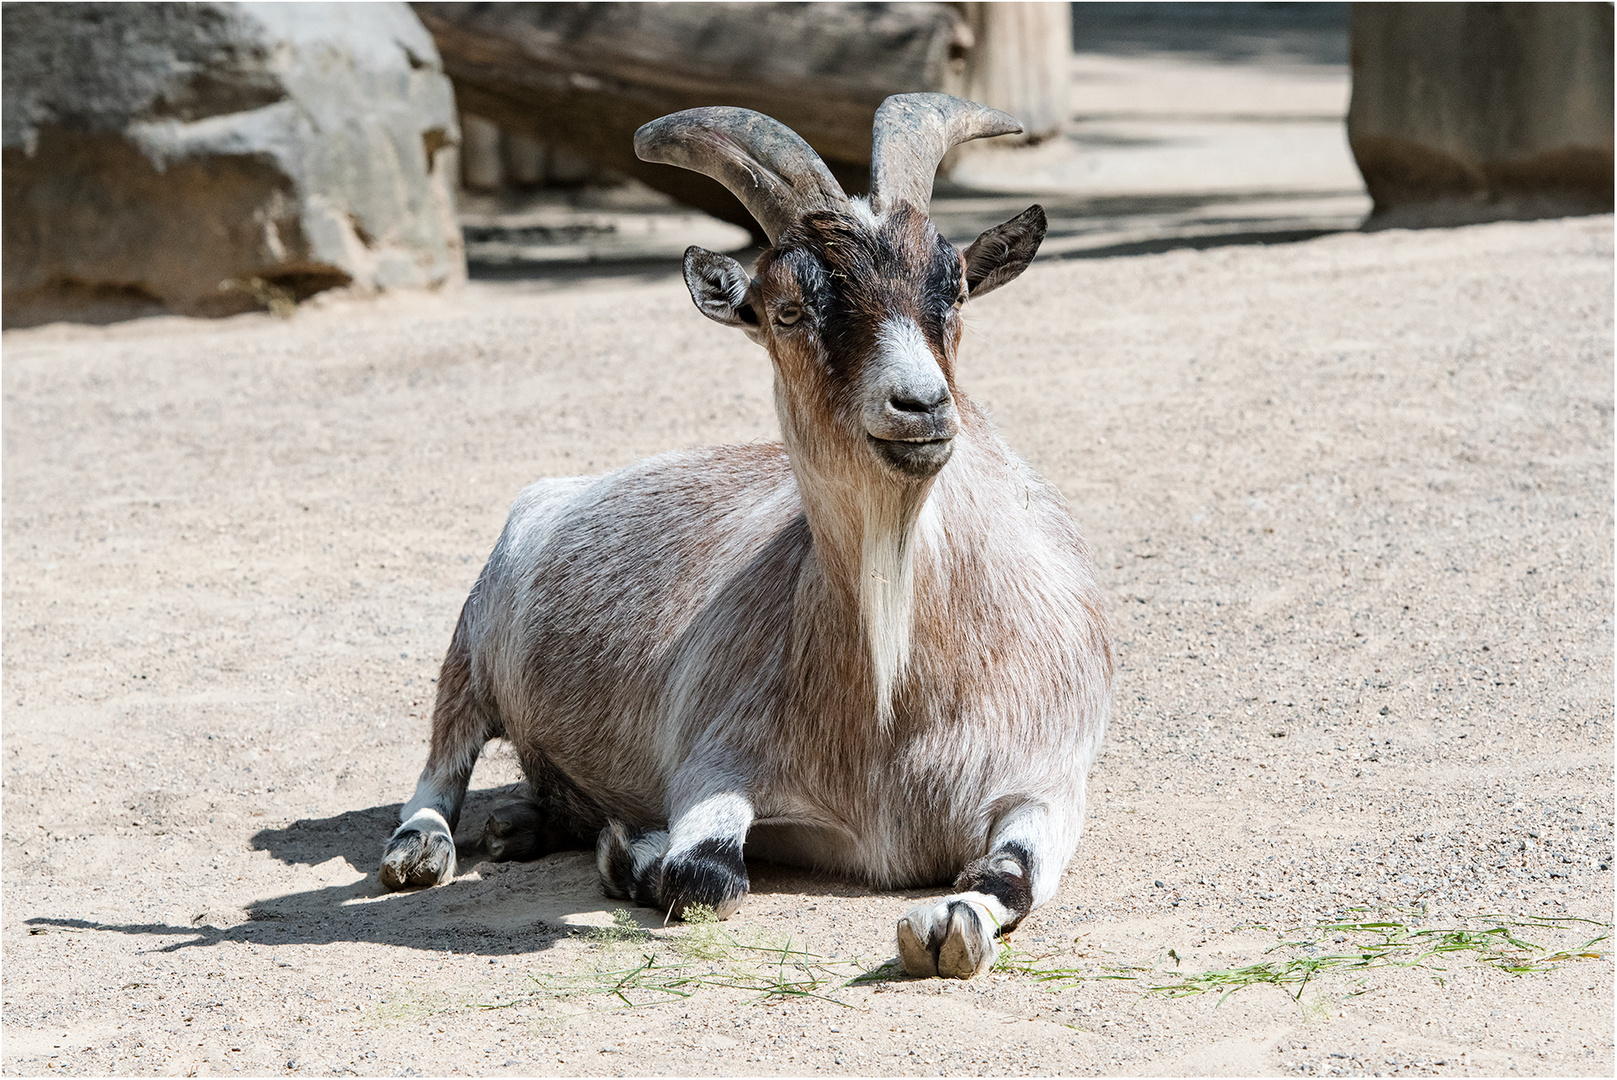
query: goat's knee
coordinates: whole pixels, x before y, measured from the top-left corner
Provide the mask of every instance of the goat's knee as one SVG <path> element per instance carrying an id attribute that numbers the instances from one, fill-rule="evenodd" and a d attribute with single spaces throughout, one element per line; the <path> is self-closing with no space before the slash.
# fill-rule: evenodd
<path id="1" fill-rule="evenodd" d="M 731 836 L 705 836 L 690 842 L 673 843 L 678 832 L 640 830 L 619 822 L 609 822 L 600 834 L 597 844 L 597 864 L 605 891 L 611 896 L 628 899 L 658 910 L 672 918 L 685 918 L 692 908 L 706 907 L 722 920 L 736 911 L 750 888 L 739 839 Z"/>
<path id="2" fill-rule="evenodd" d="M 709 907 L 721 920 L 736 912 L 750 887 L 741 850 L 754 816 L 750 800 L 741 792 L 721 791 L 687 800 L 671 821 L 670 842 L 663 863 L 658 890 L 657 906 L 670 916 L 684 918 L 691 908 Z"/>

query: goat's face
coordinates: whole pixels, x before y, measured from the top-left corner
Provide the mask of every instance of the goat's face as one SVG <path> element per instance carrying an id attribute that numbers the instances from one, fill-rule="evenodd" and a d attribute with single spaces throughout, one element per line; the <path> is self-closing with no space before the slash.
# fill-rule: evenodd
<path id="1" fill-rule="evenodd" d="M 954 362 L 962 331 L 960 309 L 967 300 L 1011 279 L 1027 265 L 1043 236 L 1045 221 L 1038 206 L 985 234 L 963 254 L 939 234 L 924 213 L 902 204 L 877 222 L 867 214 L 824 211 L 805 215 L 760 257 L 751 280 L 735 260 L 693 247 L 686 255 L 686 278 L 699 310 L 718 321 L 741 328 L 768 349 L 777 372 L 777 405 L 788 448 L 803 463 L 871 469 L 892 483 L 910 484 L 931 479 L 948 462 L 959 427 L 955 398 Z"/>

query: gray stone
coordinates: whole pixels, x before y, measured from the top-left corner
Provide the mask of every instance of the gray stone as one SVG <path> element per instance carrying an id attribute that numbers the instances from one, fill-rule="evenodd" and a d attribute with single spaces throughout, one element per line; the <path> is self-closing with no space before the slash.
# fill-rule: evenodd
<path id="1" fill-rule="evenodd" d="M 452 92 L 431 38 L 405 3 L 83 4 L 10 3 L 3 7 L 3 281 L 5 326 L 28 325 L 56 318 L 109 319 L 158 310 L 210 316 L 285 304 L 342 285 L 364 292 L 401 287 L 433 287 L 464 280 L 464 260 L 452 202 L 458 130 Z"/>
<path id="2" fill-rule="evenodd" d="M 1350 145 L 1375 205 L 1368 227 L 1447 225 L 1478 221 L 1610 212 L 1613 208 L 1613 12 L 1607 3 L 1493 3 L 1407 4 L 1354 3 L 1351 18 L 1352 99 L 1348 120 Z"/>

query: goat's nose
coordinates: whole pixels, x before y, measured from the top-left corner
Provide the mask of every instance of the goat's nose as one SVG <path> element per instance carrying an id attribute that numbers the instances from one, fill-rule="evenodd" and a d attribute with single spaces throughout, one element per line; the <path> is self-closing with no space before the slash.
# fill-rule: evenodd
<path id="1" fill-rule="evenodd" d="M 947 386 L 940 383 L 936 388 L 930 387 L 919 389 L 907 388 L 895 391 L 889 397 L 888 405 L 894 412 L 925 415 L 936 413 L 951 403 L 951 399 Z"/>

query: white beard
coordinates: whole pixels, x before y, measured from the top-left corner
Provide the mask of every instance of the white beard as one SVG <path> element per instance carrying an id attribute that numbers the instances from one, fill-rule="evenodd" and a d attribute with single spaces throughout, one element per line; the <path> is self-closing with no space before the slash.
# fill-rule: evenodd
<path id="1" fill-rule="evenodd" d="M 866 517 L 861 549 L 859 595 L 861 621 L 871 661 L 877 720 L 884 728 L 892 723 L 894 694 L 909 662 L 914 614 L 914 582 L 915 546 L 922 541 L 922 520 L 911 521 L 913 510 L 909 499 L 892 492 L 882 499 L 880 509 Z M 923 506 L 920 518 L 928 517 Z"/>

